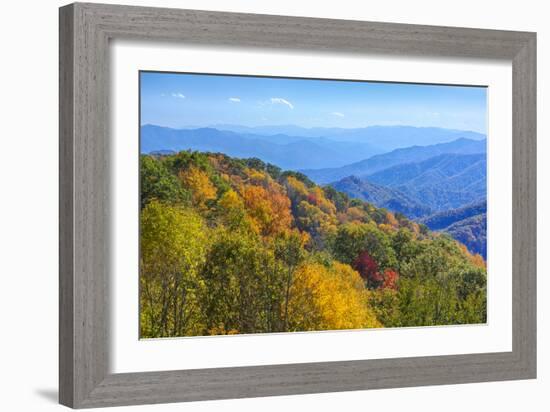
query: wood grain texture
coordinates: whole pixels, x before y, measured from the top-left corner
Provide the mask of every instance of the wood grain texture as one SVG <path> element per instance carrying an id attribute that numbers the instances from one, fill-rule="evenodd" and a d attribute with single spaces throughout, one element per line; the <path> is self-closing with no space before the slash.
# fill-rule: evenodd
<path id="1" fill-rule="evenodd" d="M 73 391 L 74 373 L 73 360 L 74 356 L 73 345 L 74 334 L 73 321 L 73 289 L 74 271 L 72 249 L 73 251 L 73 199 L 74 195 L 73 166 L 73 113 L 74 109 L 73 92 L 74 87 L 73 52 L 73 38 L 74 20 L 68 12 L 67 8 L 60 14 L 59 59 L 60 68 L 59 79 L 60 90 L 59 97 L 59 126 L 60 134 L 59 157 L 59 264 L 60 268 L 59 275 L 59 399 L 61 403 L 68 405 L 73 403 Z"/>
<path id="2" fill-rule="evenodd" d="M 513 59 L 513 252 L 513 351 L 518 352 L 523 366 L 536 376 L 536 349 L 537 345 L 536 332 L 536 223 L 536 37 L 532 36 L 525 44 Z"/>
<path id="3" fill-rule="evenodd" d="M 60 8 L 60 357 L 60 403 L 76 408 L 296 394 L 532 378 L 536 375 L 536 37 L 534 33 L 335 20 L 77 3 Z M 109 209 L 109 137 L 108 98 L 109 39 L 128 39 L 181 42 L 187 44 L 240 46 L 303 51 L 311 50 L 341 53 L 373 53 L 470 58 L 508 59 L 513 65 L 513 190 L 513 351 L 501 353 L 281 365 L 125 374 L 109 374 L 108 327 Z"/>

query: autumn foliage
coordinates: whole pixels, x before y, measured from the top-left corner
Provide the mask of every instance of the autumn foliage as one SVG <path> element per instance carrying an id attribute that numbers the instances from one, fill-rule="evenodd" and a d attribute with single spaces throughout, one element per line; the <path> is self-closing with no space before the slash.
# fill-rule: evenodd
<path id="1" fill-rule="evenodd" d="M 368 251 L 362 251 L 355 260 L 353 264 L 354 269 L 358 271 L 361 276 L 368 284 L 371 288 L 375 288 L 381 285 L 384 279 L 382 275 L 379 272 L 379 267 L 375 260 L 369 255 Z"/>
<path id="2" fill-rule="evenodd" d="M 399 274 L 394 270 L 390 269 L 386 269 L 383 274 L 383 279 L 382 288 L 397 290 L 397 287 L 399 278 Z"/>
<path id="3" fill-rule="evenodd" d="M 216 198 L 217 191 L 215 187 L 209 179 L 207 174 L 194 166 L 192 166 L 185 170 L 181 170 L 178 175 L 184 187 L 188 188 L 193 200 L 193 203 L 198 207 L 203 208 L 208 200 L 211 200 Z"/>
<path id="4" fill-rule="evenodd" d="M 283 171 L 258 159 L 235 159 L 221 154 L 184 151 L 170 156 L 141 156 L 140 264 L 140 332 L 142 337 L 194 336 L 198 335 L 298 331 L 474 323 L 486 322 L 486 264 L 479 255 L 471 255 L 464 246 L 446 236 L 431 233 L 410 220 L 356 199 L 352 199 L 330 187 L 320 187 L 298 172 Z"/>

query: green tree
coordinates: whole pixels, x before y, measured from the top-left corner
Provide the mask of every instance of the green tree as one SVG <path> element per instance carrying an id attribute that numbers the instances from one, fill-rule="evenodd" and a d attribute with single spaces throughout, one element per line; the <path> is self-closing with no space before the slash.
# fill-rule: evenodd
<path id="1" fill-rule="evenodd" d="M 141 337 L 162 337 L 201 334 L 204 322 L 200 308 L 201 295 L 204 291 L 204 285 L 200 277 L 200 271 L 205 262 L 208 240 L 208 232 L 200 216 L 195 211 L 175 206 L 169 206 L 152 199 L 141 212 L 140 253 L 141 251 L 140 271 Z"/>
<path id="2" fill-rule="evenodd" d="M 418 242 L 416 253 L 401 264 L 401 277 L 398 283 L 398 303 L 400 316 L 398 322 L 391 326 L 407 326 L 440 325 L 471 323 L 486 323 L 486 273 L 484 269 L 474 266 L 455 241 L 445 236 L 440 236 L 435 239 Z"/>
<path id="3" fill-rule="evenodd" d="M 284 269 L 284 280 L 283 282 L 284 294 L 282 306 L 283 313 L 282 314 L 283 322 L 282 330 L 287 332 L 289 323 L 289 307 L 291 288 L 295 278 L 295 271 L 304 259 L 306 255 L 303 245 L 304 239 L 302 235 L 297 231 L 281 233 L 275 240 L 274 245 L 275 257 L 281 262 Z"/>
<path id="4" fill-rule="evenodd" d="M 217 215 L 223 225 L 233 230 L 239 230 L 237 229 L 248 227 L 246 219 L 246 212 L 243 199 L 233 190 L 231 188 L 222 195 L 217 204 Z"/>
<path id="5" fill-rule="evenodd" d="M 379 266 L 381 270 L 388 268 L 394 268 L 397 264 L 396 256 L 391 241 L 390 236 L 379 229 L 374 222 L 364 223 L 351 222 L 339 226 L 335 237 L 332 243 L 332 248 L 335 258 L 340 261 L 348 264 L 352 264 L 360 254 L 365 251 L 373 258 Z"/>
<path id="6" fill-rule="evenodd" d="M 249 232 L 227 231 L 222 228 L 217 232 L 207 259 L 203 274 L 208 292 L 206 296 L 204 308 L 208 332 L 212 334 L 227 333 L 250 333 L 278 331 L 281 324 L 281 305 L 284 287 L 284 269 L 276 260 L 272 250 L 265 246 L 259 237 Z"/>
<path id="7" fill-rule="evenodd" d="M 174 175 L 170 173 L 161 160 L 156 159 L 151 156 L 142 155 L 140 158 L 140 204 L 142 209 L 150 201 L 154 199 L 164 202 L 173 203 L 180 203 L 185 204 L 189 202 L 190 198 L 190 194 L 184 190 L 179 181 Z"/>
<path id="8" fill-rule="evenodd" d="M 297 216 L 297 225 L 299 229 L 308 233 L 311 237 L 311 243 L 314 250 L 321 250 L 325 248 L 329 239 L 333 237 L 336 230 L 337 220 L 334 216 L 323 211 L 318 207 L 313 205 L 306 201 L 301 201 L 298 205 L 296 214 Z"/>

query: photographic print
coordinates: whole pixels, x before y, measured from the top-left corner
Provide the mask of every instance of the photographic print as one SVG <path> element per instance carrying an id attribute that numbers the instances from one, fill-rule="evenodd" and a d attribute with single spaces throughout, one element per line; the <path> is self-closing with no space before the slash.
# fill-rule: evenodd
<path id="1" fill-rule="evenodd" d="M 152 338 L 477 324 L 487 323 L 486 175 L 487 87 L 184 73 L 142 71 L 139 78 L 140 106 L 140 338 Z"/>

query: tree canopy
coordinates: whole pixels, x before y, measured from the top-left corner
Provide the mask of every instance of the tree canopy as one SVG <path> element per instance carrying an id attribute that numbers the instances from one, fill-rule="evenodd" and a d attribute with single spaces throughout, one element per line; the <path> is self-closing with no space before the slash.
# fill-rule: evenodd
<path id="1" fill-rule="evenodd" d="M 182 151 L 175 155 L 141 156 L 140 247 L 140 334 L 144 338 L 270 332 L 280 332 L 479 323 L 486 322 L 486 269 L 483 257 L 472 254 L 462 245 L 448 236 L 431 232 L 424 226 L 360 200 L 352 199 L 330 187 L 317 186 L 301 173 L 284 171 L 258 159 L 236 159 L 220 154 Z"/>

